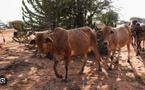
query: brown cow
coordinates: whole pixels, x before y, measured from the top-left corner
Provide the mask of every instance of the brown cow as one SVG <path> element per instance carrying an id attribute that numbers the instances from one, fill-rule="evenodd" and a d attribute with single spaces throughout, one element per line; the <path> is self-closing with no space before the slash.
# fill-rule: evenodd
<path id="1" fill-rule="evenodd" d="M 55 62 L 54 63 L 53 68 L 55 72 L 55 74 L 58 78 L 62 78 L 62 75 L 59 75 L 56 69 L 58 63 L 64 59 L 65 61 L 65 66 L 66 72 L 64 82 L 68 81 L 68 66 L 70 61 L 70 57 L 73 56 L 77 56 L 84 55 L 85 59 L 84 63 L 81 69 L 80 73 L 82 73 L 87 60 L 87 53 L 92 49 L 98 61 L 99 68 L 100 72 L 102 70 L 101 67 L 100 63 L 101 59 L 97 48 L 97 39 L 95 34 L 92 30 L 91 28 L 87 27 L 83 27 L 74 29 L 66 30 L 62 28 L 58 27 L 58 29 L 57 27 L 53 33 L 48 32 L 36 33 L 33 34 L 36 36 L 36 40 L 33 40 L 29 43 L 32 44 L 37 44 L 38 51 L 37 53 L 37 57 L 43 57 L 50 51 L 51 53 L 54 57 Z"/>
<path id="2" fill-rule="evenodd" d="M 141 41 L 143 41 L 143 52 L 144 50 L 144 44 L 145 36 L 145 32 L 142 27 L 138 24 L 135 28 L 133 32 L 134 32 L 136 37 L 135 38 L 137 41 L 137 51 L 136 56 L 140 55 Z"/>
<path id="3" fill-rule="evenodd" d="M 118 61 L 121 49 L 123 47 L 126 45 L 127 45 L 128 53 L 128 62 L 130 62 L 130 49 L 131 35 L 130 28 L 128 26 L 124 26 L 117 28 L 113 28 L 109 26 L 107 26 L 102 29 L 103 30 L 97 31 L 99 32 L 97 33 L 102 32 L 103 38 L 103 44 L 107 46 L 108 52 L 108 58 L 111 58 L 111 63 L 109 69 L 110 70 L 112 70 L 112 63 L 114 62 L 113 58 L 116 50 L 118 47 L 119 51 L 118 56 L 116 61 L 116 65 L 118 62 L 120 61 Z M 112 56 L 111 54 L 112 52 Z"/>
<path id="4" fill-rule="evenodd" d="M 131 31 L 131 37 L 132 45 L 137 45 L 135 44 L 136 42 L 135 37 L 135 33 L 133 32 L 135 28 L 137 23 L 139 23 L 135 20 L 134 19 L 130 25 Z"/>

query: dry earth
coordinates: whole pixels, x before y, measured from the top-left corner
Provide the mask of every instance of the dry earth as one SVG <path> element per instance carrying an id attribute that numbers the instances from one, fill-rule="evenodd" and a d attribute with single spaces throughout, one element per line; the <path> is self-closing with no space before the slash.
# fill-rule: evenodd
<path id="1" fill-rule="evenodd" d="M 8 83 L 5 85 L 0 85 L 0 90 L 145 90 L 145 52 L 141 52 L 141 56 L 136 56 L 135 49 L 136 48 L 131 46 L 131 64 L 127 63 L 127 49 L 126 47 L 122 48 L 122 52 L 121 52 L 119 64 L 114 67 L 112 71 L 109 71 L 108 68 L 110 61 L 106 59 L 106 55 L 102 55 L 104 62 L 102 63 L 103 71 L 101 72 L 98 71 L 98 65 L 95 58 L 93 54 L 88 54 L 88 60 L 83 74 L 79 75 L 78 73 L 83 63 L 83 58 L 81 57 L 72 57 L 71 60 L 69 68 L 69 82 L 67 83 L 61 82 L 62 79 L 57 78 L 54 73 L 53 69 L 53 65 L 54 61 L 52 60 L 51 62 L 48 58 L 42 59 L 36 59 L 34 56 L 34 51 L 29 51 L 26 47 L 15 42 L 12 42 L 12 34 L 14 30 L 5 30 L 4 33 L 6 41 L 6 44 L 1 44 L 0 53 L 0 75 L 5 75 L 8 79 Z M 58 69 L 59 73 L 65 76 L 65 73 L 64 62 L 60 62 L 57 69 Z M 1 35 L 0 38 L 1 40 Z M 2 43 L 2 39 L 1 42 Z"/>

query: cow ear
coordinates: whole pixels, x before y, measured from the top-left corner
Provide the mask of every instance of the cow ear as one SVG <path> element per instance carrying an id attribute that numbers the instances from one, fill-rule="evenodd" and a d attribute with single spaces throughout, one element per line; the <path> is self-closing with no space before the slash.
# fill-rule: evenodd
<path id="1" fill-rule="evenodd" d="M 114 33 L 111 29 L 110 34 L 114 34 Z"/>
<path id="2" fill-rule="evenodd" d="M 36 42 L 35 38 L 34 40 L 31 40 L 29 44 L 36 44 L 35 40 Z"/>
<path id="3" fill-rule="evenodd" d="M 54 41 L 49 37 L 45 39 L 47 40 L 43 43 L 51 42 L 50 43 Z"/>

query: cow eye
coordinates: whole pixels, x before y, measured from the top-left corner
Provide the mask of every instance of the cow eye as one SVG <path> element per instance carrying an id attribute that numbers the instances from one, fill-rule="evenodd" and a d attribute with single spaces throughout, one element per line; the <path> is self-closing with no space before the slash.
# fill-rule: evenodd
<path id="1" fill-rule="evenodd" d="M 109 34 L 114 34 L 113 30 L 112 32 L 111 30 Z"/>
<path id="2" fill-rule="evenodd" d="M 44 43 L 47 43 L 47 40 L 45 40 Z"/>

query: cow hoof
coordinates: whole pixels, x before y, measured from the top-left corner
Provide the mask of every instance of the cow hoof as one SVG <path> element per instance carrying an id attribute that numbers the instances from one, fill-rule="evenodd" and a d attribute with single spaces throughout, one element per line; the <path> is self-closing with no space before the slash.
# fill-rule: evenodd
<path id="1" fill-rule="evenodd" d="M 138 54 L 140 53 L 136 53 L 136 56 L 140 55 Z"/>
<path id="2" fill-rule="evenodd" d="M 64 79 L 60 81 L 63 82 L 67 83 L 68 81 L 68 79 Z"/>
<path id="3" fill-rule="evenodd" d="M 109 66 L 108 70 L 112 70 L 111 66 L 110 68 Z"/>
<path id="4" fill-rule="evenodd" d="M 82 72 L 77 73 L 80 74 L 82 74 Z"/>
<path id="5" fill-rule="evenodd" d="M 115 64 L 118 64 L 120 62 L 116 61 Z"/>
<path id="6" fill-rule="evenodd" d="M 130 63 L 130 60 L 126 61 L 129 63 Z"/>
<path id="7" fill-rule="evenodd" d="M 63 78 L 63 76 L 61 75 L 57 75 L 58 78 Z"/>
<path id="8" fill-rule="evenodd" d="M 99 71 L 102 71 L 102 68 L 99 68 Z"/>
<path id="9" fill-rule="evenodd" d="M 145 51 L 144 47 L 143 49 L 143 53 Z"/>

